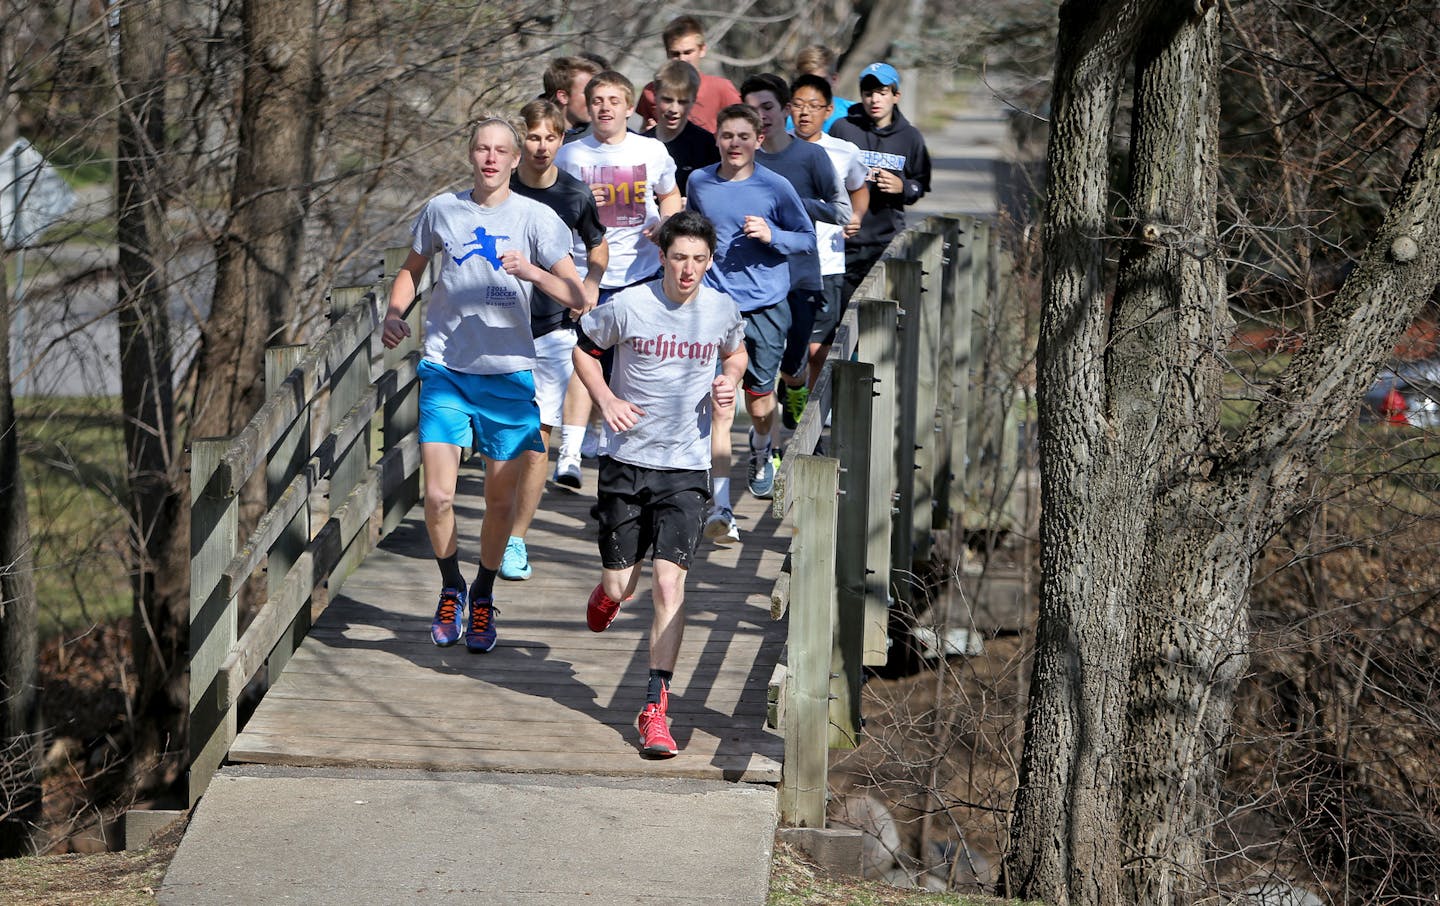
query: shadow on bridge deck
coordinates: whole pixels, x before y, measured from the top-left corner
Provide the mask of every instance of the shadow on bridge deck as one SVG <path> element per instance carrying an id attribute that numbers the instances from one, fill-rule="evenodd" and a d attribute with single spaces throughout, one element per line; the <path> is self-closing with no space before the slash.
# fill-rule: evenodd
<path id="1" fill-rule="evenodd" d="M 634 720 L 645 698 L 650 602 L 648 567 L 637 594 L 605 634 L 592 634 L 584 624 L 585 602 L 601 571 L 592 518 L 594 468 L 587 464 L 582 493 L 549 487 L 527 539 L 534 575 L 524 582 L 497 582 L 499 644 L 487 655 L 434 647 L 427 632 L 438 590 L 438 575 L 419 508 L 349 577 L 230 749 L 231 762 L 286 765 L 658 776 L 778 783 L 783 747 L 781 736 L 765 727 L 766 688 L 784 643 L 784 626 L 770 620 L 769 595 L 790 541 L 770 514 L 767 502 L 736 494 L 742 543 L 726 549 L 703 539 L 687 584 L 686 636 L 672 689 L 671 715 L 680 755 L 660 762 L 640 758 Z M 474 460 L 463 468 L 456 506 L 467 575 L 475 572 L 484 475 Z M 744 489 L 742 460 L 733 487 Z"/>

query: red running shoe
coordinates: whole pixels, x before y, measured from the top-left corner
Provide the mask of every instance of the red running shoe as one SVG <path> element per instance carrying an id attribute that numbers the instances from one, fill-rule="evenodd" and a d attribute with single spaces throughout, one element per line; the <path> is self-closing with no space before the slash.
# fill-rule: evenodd
<path id="1" fill-rule="evenodd" d="M 588 626 L 591 631 L 599 633 L 604 631 L 611 625 L 618 614 L 620 603 L 610 598 L 603 590 L 603 584 L 597 584 L 590 596 L 587 603 L 586 617 Z"/>
<path id="2" fill-rule="evenodd" d="M 647 702 L 638 717 L 637 724 L 641 737 L 641 753 L 644 758 L 666 758 L 675 756 L 678 752 L 678 748 L 667 726 L 668 689 L 662 689 L 660 703 Z"/>

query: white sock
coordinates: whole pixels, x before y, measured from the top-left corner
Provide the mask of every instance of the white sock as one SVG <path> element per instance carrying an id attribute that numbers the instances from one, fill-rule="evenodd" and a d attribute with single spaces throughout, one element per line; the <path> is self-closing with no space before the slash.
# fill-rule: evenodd
<path id="1" fill-rule="evenodd" d="M 752 451 L 761 452 L 771 451 L 773 448 L 773 433 L 762 435 L 758 434 L 753 427 L 750 429 L 749 444 Z"/>
<path id="2" fill-rule="evenodd" d="M 584 425 L 561 425 L 561 436 L 560 457 L 579 458 L 580 450 L 586 428 Z"/>
<path id="3" fill-rule="evenodd" d="M 726 508 L 731 508 L 730 487 L 730 477 L 715 477 L 713 480 L 713 496 L 712 503 L 715 507 Z"/>

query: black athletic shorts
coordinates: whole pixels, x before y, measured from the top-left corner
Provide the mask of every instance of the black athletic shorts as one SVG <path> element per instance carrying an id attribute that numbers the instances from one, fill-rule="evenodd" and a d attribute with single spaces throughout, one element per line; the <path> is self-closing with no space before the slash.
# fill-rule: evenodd
<path id="1" fill-rule="evenodd" d="M 708 470 L 661 470 L 637 466 L 602 456 L 599 461 L 596 514 L 599 524 L 599 548 L 605 569 L 625 569 L 641 561 L 653 547 L 653 559 L 670 561 L 687 570 L 698 545 L 705 508 L 711 496 Z"/>

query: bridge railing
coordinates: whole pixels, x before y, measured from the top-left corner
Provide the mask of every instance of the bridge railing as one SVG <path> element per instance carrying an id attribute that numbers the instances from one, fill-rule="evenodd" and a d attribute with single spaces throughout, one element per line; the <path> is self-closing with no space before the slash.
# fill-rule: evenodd
<path id="1" fill-rule="evenodd" d="M 929 566 L 955 558 L 962 538 L 971 413 L 972 316 L 990 303 L 994 272 L 990 225 L 970 217 L 932 217 L 898 235 L 856 293 L 777 475 L 773 514 L 793 526 L 794 535 L 786 572 L 776 584 L 771 615 L 789 614 L 787 655 L 771 687 L 773 721 L 784 731 L 785 755 L 780 793 L 782 824 L 824 828 L 829 749 L 855 747 L 860 733 L 860 691 L 865 668 L 887 662 L 891 609 L 914 604 Z M 819 447 L 827 418 L 830 423 L 829 443 Z"/>
<path id="2" fill-rule="evenodd" d="M 409 250 L 402 248 L 386 252 L 382 277 L 373 285 L 332 289 L 330 328 L 310 346 L 276 346 L 266 350 L 266 402 L 240 433 L 232 437 L 194 440 L 191 445 L 191 522 L 189 800 L 194 805 L 236 739 L 241 692 L 264 670 L 272 682 L 306 635 L 325 594 L 334 590 L 420 498 L 418 424 L 419 314 L 426 280 L 407 314 L 413 336 L 395 350 L 380 350 L 378 321 L 390 282 Z M 263 569 L 267 594 L 242 635 L 238 634 L 241 591 Z M 266 509 L 246 537 L 239 537 L 241 501 L 263 480 Z"/>

